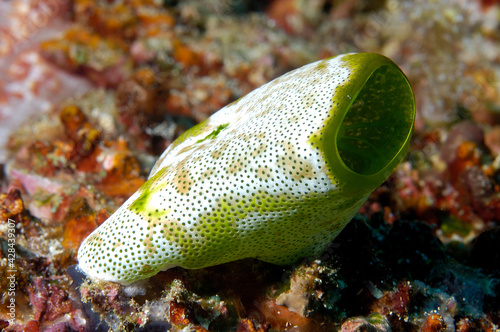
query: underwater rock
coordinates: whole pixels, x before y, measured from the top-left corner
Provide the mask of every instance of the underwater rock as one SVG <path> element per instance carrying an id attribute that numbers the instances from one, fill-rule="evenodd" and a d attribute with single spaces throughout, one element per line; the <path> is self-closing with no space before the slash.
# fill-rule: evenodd
<path id="1" fill-rule="evenodd" d="M 341 327 L 341 332 L 360 332 L 364 331 L 383 332 L 390 332 L 391 330 L 390 326 L 386 318 L 378 313 L 374 313 L 368 317 L 354 317 L 347 320 Z"/>

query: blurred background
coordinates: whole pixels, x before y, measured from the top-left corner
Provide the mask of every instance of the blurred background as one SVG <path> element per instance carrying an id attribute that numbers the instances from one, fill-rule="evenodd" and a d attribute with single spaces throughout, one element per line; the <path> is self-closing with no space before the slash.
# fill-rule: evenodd
<path id="1" fill-rule="evenodd" d="M 4 264 L 7 220 L 16 221 L 18 308 L 15 322 L 9 323 L 6 311 L 0 313 L 0 328 L 13 331 L 63 328 L 68 331 L 109 327 L 119 330 L 149 329 L 169 330 L 195 326 L 198 330 L 279 331 L 355 331 L 368 326 L 380 331 L 495 331 L 500 322 L 500 51 L 500 2 L 495 0 L 262 0 L 177 1 L 163 0 L 0 0 L 0 163 L 2 167 L 0 203 L 0 216 Z M 74 291 L 65 268 L 76 263 L 75 254 L 80 242 L 144 182 L 155 160 L 178 135 L 229 103 L 278 76 L 310 62 L 348 52 L 374 52 L 386 55 L 404 70 L 414 89 L 417 105 L 417 120 L 409 154 L 391 178 L 372 194 L 358 216 L 323 259 L 283 269 L 252 261 L 196 272 L 171 272 L 155 279 L 161 289 L 168 289 L 170 297 L 125 295 L 122 289 L 82 287 L 86 305 Z M 7 288 L 7 281 L 0 281 L 0 288 Z M 250 281 L 241 271 L 250 273 Z"/>

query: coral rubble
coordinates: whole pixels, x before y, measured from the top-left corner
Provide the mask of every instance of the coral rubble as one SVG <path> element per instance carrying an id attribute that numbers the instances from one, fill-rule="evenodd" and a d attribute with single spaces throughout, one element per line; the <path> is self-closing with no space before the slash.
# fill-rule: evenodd
<path id="1" fill-rule="evenodd" d="M 7 331 L 169 331 L 361 331 L 498 331 L 500 324 L 500 157 L 500 111 L 499 2 L 482 0 L 326 1 L 269 0 L 157 1 L 21 0 L 0 2 L 0 226 L 0 329 Z M 389 56 L 402 68 L 414 86 L 417 104 L 417 122 L 408 157 L 390 178 L 371 195 L 356 217 L 320 257 L 283 267 L 249 259 L 197 270 L 170 269 L 142 283 L 127 286 L 88 282 L 75 270 L 76 250 L 83 238 L 119 207 L 144 181 L 158 155 L 183 132 L 221 108 L 281 74 L 317 60 L 348 52 L 376 52 Z"/>

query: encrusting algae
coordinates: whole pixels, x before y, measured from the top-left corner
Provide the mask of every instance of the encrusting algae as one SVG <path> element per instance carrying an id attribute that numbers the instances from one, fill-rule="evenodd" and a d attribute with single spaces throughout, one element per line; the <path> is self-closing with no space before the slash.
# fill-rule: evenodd
<path id="1" fill-rule="evenodd" d="M 410 84 L 399 68 L 388 58 L 378 54 L 361 53 L 342 55 L 310 64 L 288 73 L 259 88 L 222 109 L 207 120 L 189 130 L 168 147 L 155 165 L 147 182 L 81 244 L 78 253 L 79 268 L 90 277 L 125 284 L 150 277 L 162 270 L 177 266 L 192 269 L 201 268 L 250 257 L 277 264 L 291 264 L 303 257 L 319 255 L 331 242 L 358 211 L 370 193 L 390 175 L 407 151 L 415 117 L 414 97 Z"/>

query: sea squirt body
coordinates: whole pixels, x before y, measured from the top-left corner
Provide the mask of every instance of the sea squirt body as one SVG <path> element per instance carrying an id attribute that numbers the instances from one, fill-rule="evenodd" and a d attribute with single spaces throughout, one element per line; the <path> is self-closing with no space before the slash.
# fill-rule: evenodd
<path id="1" fill-rule="evenodd" d="M 166 149 L 155 165 L 147 182 L 133 195 L 103 224 L 84 240 L 78 251 L 79 268 L 90 277 L 125 284 L 152 276 L 160 271 L 176 266 L 192 269 L 201 268 L 250 257 L 277 264 L 291 264 L 303 257 L 319 255 L 353 217 L 371 192 L 387 178 L 406 154 L 415 116 L 414 96 L 407 78 L 391 60 L 379 54 L 360 53 L 342 55 L 312 63 L 290 72 L 266 84 L 217 112 L 208 119 L 187 131 Z"/>

